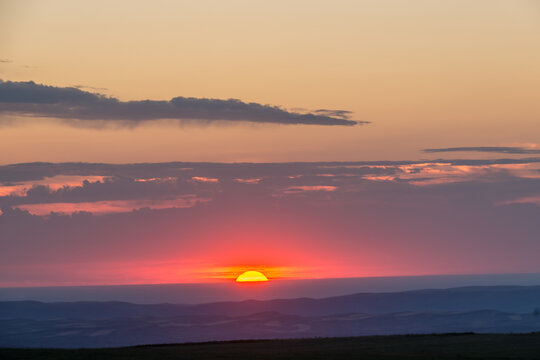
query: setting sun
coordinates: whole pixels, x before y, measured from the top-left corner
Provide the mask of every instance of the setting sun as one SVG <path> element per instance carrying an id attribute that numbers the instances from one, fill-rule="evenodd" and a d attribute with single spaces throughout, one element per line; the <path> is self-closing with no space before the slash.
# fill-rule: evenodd
<path id="1" fill-rule="evenodd" d="M 264 282 L 268 281 L 268 278 L 262 273 L 258 271 L 245 271 L 245 272 L 241 274 L 236 278 L 236 282 Z"/>

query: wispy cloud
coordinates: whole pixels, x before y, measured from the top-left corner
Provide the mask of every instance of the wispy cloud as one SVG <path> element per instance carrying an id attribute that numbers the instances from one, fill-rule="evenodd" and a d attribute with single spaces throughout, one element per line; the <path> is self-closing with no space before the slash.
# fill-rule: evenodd
<path id="1" fill-rule="evenodd" d="M 307 113 L 289 111 L 280 107 L 256 103 L 248 103 L 235 99 L 227 100 L 204 98 L 177 97 L 164 101 L 149 100 L 135 101 L 121 101 L 116 98 L 83 90 L 80 86 L 70 87 L 58 87 L 28 82 L 0 81 L 0 113 L 42 117 L 53 117 L 75 122 L 91 121 L 95 124 L 103 124 L 112 123 L 125 126 L 134 126 L 143 122 L 164 119 L 205 123 L 217 121 L 243 121 L 257 123 L 297 124 L 322 125 L 347 125 L 366 124 L 368 121 L 355 121 L 350 119 L 350 112 L 343 110 L 319 110 Z"/>
<path id="2" fill-rule="evenodd" d="M 520 147 L 496 147 L 480 146 L 478 147 L 462 147 L 440 148 L 436 148 L 424 149 L 421 151 L 428 153 L 453 152 L 480 152 L 495 153 L 518 154 L 540 154 L 540 149 Z"/>
<path id="3" fill-rule="evenodd" d="M 367 187 L 376 192 L 367 197 L 374 197 L 385 194 L 391 188 L 398 192 L 415 192 L 422 188 L 426 191 L 447 191 L 446 186 L 461 187 L 464 192 L 474 184 L 501 184 L 512 189 L 488 194 L 494 204 L 537 195 L 540 178 L 540 158 L 532 159 L 464 160 L 451 160 L 428 162 L 310 163 L 256 164 L 168 163 L 115 165 L 75 163 L 55 164 L 36 163 L 0 166 L 0 208 L 14 207 L 42 215 L 52 211 L 69 213 L 80 211 L 99 213 L 129 211 L 144 207 L 156 208 L 181 207 L 177 203 L 178 199 L 188 198 L 220 201 L 230 196 L 238 201 L 248 195 L 257 198 L 269 198 L 300 195 L 319 201 L 321 196 L 344 197 L 341 201 L 346 201 L 349 194 L 366 193 Z"/>
<path id="4" fill-rule="evenodd" d="M 30 204 L 15 206 L 15 208 L 23 210 L 35 215 L 50 215 L 51 213 L 62 214 L 70 214 L 84 212 L 101 215 L 106 214 L 128 212 L 140 209 L 161 209 L 184 208 L 188 208 L 203 202 L 208 201 L 208 199 L 199 198 L 189 195 L 172 199 L 164 199 L 154 200 L 150 199 L 136 200 L 93 201 L 87 202 L 65 203 L 44 203 Z"/>

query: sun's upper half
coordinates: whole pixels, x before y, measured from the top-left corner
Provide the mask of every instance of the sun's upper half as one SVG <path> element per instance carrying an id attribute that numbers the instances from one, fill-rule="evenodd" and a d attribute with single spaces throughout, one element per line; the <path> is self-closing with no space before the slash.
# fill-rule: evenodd
<path id="1" fill-rule="evenodd" d="M 236 282 L 264 282 L 268 281 L 268 278 L 262 273 L 258 271 L 250 270 L 246 271 L 241 274 L 236 278 Z"/>

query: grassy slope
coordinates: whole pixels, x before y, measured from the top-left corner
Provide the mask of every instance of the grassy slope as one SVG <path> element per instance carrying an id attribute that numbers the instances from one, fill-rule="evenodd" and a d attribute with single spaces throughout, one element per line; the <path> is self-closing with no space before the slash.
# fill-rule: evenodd
<path id="1" fill-rule="evenodd" d="M 289 340 L 243 341 L 142 346 L 122 348 L 69 350 L 53 349 L 0 349 L 0 359 L 128 359 L 139 360 L 155 359 L 159 360 L 178 359 L 194 359 L 198 360 L 211 359 L 340 359 L 362 358 L 367 359 L 540 359 L 540 332 L 531 334 L 463 334 L 429 335 L 379 336 L 344 338 L 332 338 Z"/>

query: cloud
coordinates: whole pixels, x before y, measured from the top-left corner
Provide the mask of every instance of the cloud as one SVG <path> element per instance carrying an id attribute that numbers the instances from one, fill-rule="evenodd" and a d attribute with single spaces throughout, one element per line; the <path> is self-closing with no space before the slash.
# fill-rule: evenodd
<path id="1" fill-rule="evenodd" d="M 352 113 L 351 111 L 343 110 L 323 109 L 318 109 L 313 111 L 314 114 L 321 115 L 335 117 L 344 119 L 348 119 L 351 115 Z"/>
<path id="2" fill-rule="evenodd" d="M 196 205 L 199 203 L 207 201 L 207 199 L 200 199 L 193 196 L 184 196 L 172 199 L 161 199 L 155 200 L 151 199 L 137 200 L 124 200 L 102 201 L 81 202 L 59 203 L 39 203 L 16 206 L 15 208 L 28 212 L 35 215 L 48 215 L 52 213 L 70 214 L 84 212 L 101 215 L 105 214 L 129 212 L 139 209 L 160 209 L 183 208 L 188 208 Z"/>
<path id="3" fill-rule="evenodd" d="M 211 183 L 203 183 L 190 179 L 168 178 L 145 179 L 131 178 L 106 178 L 92 182 L 87 179 L 78 184 L 69 184 L 64 176 L 55 176 L 39 182 L 29 182 L 19 185 L 22 190 L 0 197 L 0 207 L 25 205 L 30 204 L 46 204 L 85 203 L 111 201 L 138 201 L 138 204 L 144 204 L 144 200 L 153 201 L 166 201 L 196 194 L 207 196 L 211 194 L 214 189 Z M 4 187 L 0 185 L 0 194 Z"/>
<path id="4" fill-rule="evenodd" d="M 4 58 L 0 58 L 0 63 L 12 63 L 12 60 Z"/>
<path id="5" fill-rule="evenodd" d="M 89 206 L 93 202 L 108 205 L 118 202 L 126 212 L 149 205 L 166 207 L 173 200 L 190 196 L 194 198 L 237 202 L 248 196 L 257 199 L 272 199 L 276 197 L 286 201 L 283 195 L 309 195 L 311 200 L 317 200 L 322 195 L 331 193 L 340 198 L 338 202 L 349 202 L 348 195 L 373 190 L 369 197 L 385 196 L 396 191 L 412 192 L 416 194 L 441 191 L 442 196 L 459 188 L 473 188 L 478 194 L 488 190 L 489 203 L 502 203 L 535 196 L 540 192 L 540 159 L 495 159 L 491 160 L 440 160 L 429 162 L 402 162 L 302 163 L 256 164 L 190 163 L 98 164 L 76 163 L 52 164 L 43 163 L 19 164 L 0 166 L 0 208 L 14 207 L 28 210 L 34 214 L 38 213 L 31 204 L 38 204 L 42 215 L 47 208 L 53 211 L 85 211 L 94 212 L 96 206 Z M 474 187 L 470 184 L 482 184 Z"/>
<path id="6" fill-rule="evenodd" d="M 100 87 L 94 87 L 86 85 L 82 85 L 78 84 L 79 85 L 73 85 L 73 87 L 77 89 L 82 90 L 84 91 L 85 89 L 95 91 L 105 91 L 109 90 L 108 88 Z"/>
<path id="7" fill-rule="evenodd" d="M 164 119 L 171 119 L 181 121 L 195 121 L 203 123 L 218 121 L 242 121 L 258 123 L 297 124 L 324 125 L 348 125 L 365 124 L 369 122 L 351 120 L 349 112 L 342 110 L 319 110 L 309 113 L 302 113 L 289 111 L 276 106 L 266 105 L 255 103 L 246 103 L 236 99 L 225 100 L 204 98 L 175 97 L 167 101 L 144 100 L 138 101 L 123 101 L 97 93 L 85 91 L 78 87 L 58 87 L 39 84 L 32 81 L 26 82 L 0 81 L 0 113 L 42 117 L 50 117 L 64 119 L 70 121 L 92 121 L 98 124 L 114 123 L 125 126 L 134 126 L 143 122 Z"/>
<path id="8" fill-rule="evenodd" d="M 224 179 L 242 179 L 287 176 L 302 176 L 324 174 L 365 176 L 366 175 L 393 175 L 399 166 L 418 165 L 425 164 L 426 160 L 412 161 L 379 161 L 296 163 L 210 163 L 184 162 L 150 163 L 120 164 L 88 163 L 52 163 L 40 162 L 0 165 L 0 185 L 7 185 L 20 182 L 34 181 L 61 175 L 70 176 L 97 176 L 144 179 L 174 177 L 186 178 L 201 177 Z M 431 160 L 429 164 L 448 164 L 454 166 L 480 166 L 520 164 L 540 163 L 540 156 L 529 158 L 499 159 L 441 159 Z"/>
<path id="9" fill-rule="evenodd" d="M 540 154 L 540 149 L 536 149 L 520 147 L 493 147 L 482 146 L 478 147 L 460 147 L 442 148 L 438 148 L 424 149 L 421 151 L 428 153 L 451 152 L 482 152 L 495 153 L 518 154 Z"/>

